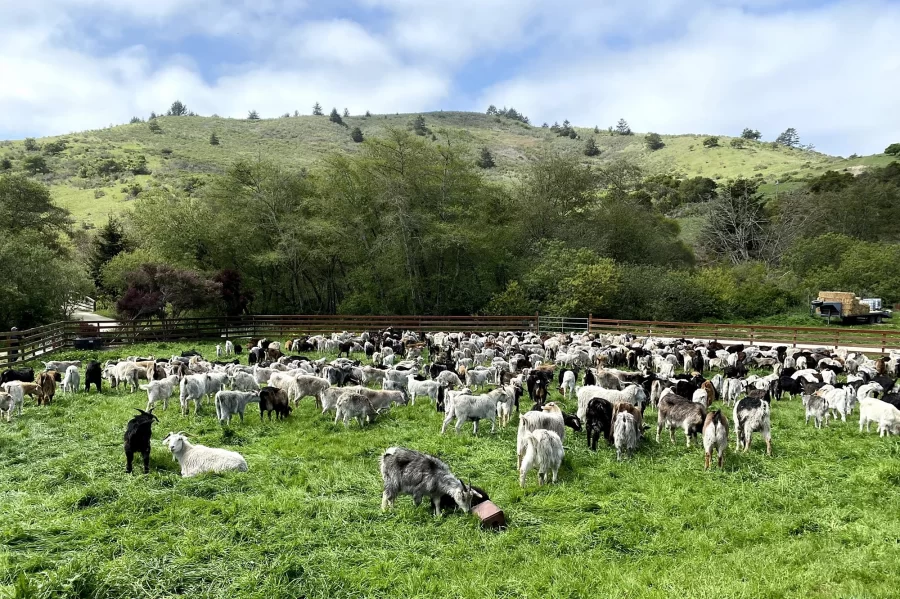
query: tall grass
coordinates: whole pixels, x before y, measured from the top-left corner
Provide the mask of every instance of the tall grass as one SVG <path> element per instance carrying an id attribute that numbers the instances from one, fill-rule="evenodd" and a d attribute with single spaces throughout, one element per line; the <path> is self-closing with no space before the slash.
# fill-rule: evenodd
<path id="1" fill-rule="evenodd" d="M 773 404 L 774 457 L 766 458 L 758 438 L 749 454 L 735 455 L 730 446 L 724 471 L 703 471 L 702 449 L 655 442 L 649 434 L 633 461 L 617 463 L 610 447 L 588 452 L 583 434 L 568 434 L 559 485 L 537 488 L 533 472 L 526 489 L 519 488 L 515 471 L 514 427 L 492 434 L 438 435 L 441 418 L 426 401 L 395 409 L 368 428 L 336 426 L 307 400 L 284 422 L 262 422 L 251 408 L 245 423 L 222 428 L 206 404 L 199 417 L 180 417 L 176 403 L 158 414 L 150 475 L 125 475 L 121 441 L 125 423 L 146 401 L 146 393 L 127 394 L 105 389 L 102 394 L 58 396 L 51 407 L 28 406 L 24 416 L 0 427 L 0 594 L 48 597 L 368 597 L 887 597 L 894 596 L 900 575 L 900 520 L 895 516 L 900 478 L 897 440 L 859 434 L 851 421 L 819 430 L 805 426 L 799 401 Z M 506 532 L 482 532 L 475 517 L 458 513 L 435 519 L 427 506 L 415 507 L 409 497 L 398 499 L 395 511 L 380 512 L 381 483 L 376 460 L 390 445 L 402 445 L 439 455 L 463 478 L 486 488 L 511 521 Z M 166 431 L 186 430 L 196 442 L 238 450 L 249 460 L 249 473 L 180 478 L 177 464 L 159 442 Z M 168 356 L 187 347 L 159 344 L 102 353 Z M 213 356 L 211 344 L 196 347 Z"/>

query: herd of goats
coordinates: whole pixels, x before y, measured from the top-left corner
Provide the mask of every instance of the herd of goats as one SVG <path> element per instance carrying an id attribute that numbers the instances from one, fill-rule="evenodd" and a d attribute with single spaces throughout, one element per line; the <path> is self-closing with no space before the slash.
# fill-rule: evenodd
<path id="1" fill-rule="evenodd" d="M 687 444 L 701 435 L 706 469 L 714 459 L 722 468 L 731 426 L 735 428 L 736 450 L 749 451 L 752 433 L 760 433 L 771 455 L 771 401 L 802 396 L 807 422 L 826 427 L 830 417 L 845 421 L 858 403 L 860 433 L 874 423 L 880 435 L 900 434 L 900 395 L 895 384 L 900 373 L 900 353 L 873 359 L 856 351 L 737 345 L 626 335 L 502 333 L 403 333 L 389 329 L 353 335 L 348 333 L 290 339 L 284 343 L 252 338 L 247 346 L 248 366 L 234 357 L 244 350 L 229 340 L 215 347 L 216 360 L 206 360 L 194 350 L 166 359 L 131 357 L 120 361 L 90 362 L 84 368 L 85 392 L 101 391 L 104 379 L 113 389 L 146 390 L 148 406 L 127 423 L 123 441 L 129 474 L 135 453 L 142 455 L 144 473 L 148 471 L 155 406 L 178 394 L 182 414 L 198 413 L 205 398 L 214 404 L 218 421 L 227 426 L 235 414 L 243 421 L 247 405 L 258 402 L 261 417 L 285 419 L 302 399 L 312 397 L 323 414 L 334 410 L 335 422 L 368 424 L 393 405 L 414 404 L 417 398 L 428 398 L 443 415 L 441 434 L 455 418 L 456 433 L 470 420 L 477 436 L 480 420 L 490 420 L 492 432 L 507 425 L 515 409 L 519 415 L 516 448 L 520 485 L 531 470 L 538 470 L 538 483 L 555 482 L 563 459 L 566 428 L 586 432 L 588 448 L 595 451 L 601 436 L 616 449 L 617 459 L 631 456 L 644 436 L 644 413 L 648 406 L 657 412 L 656 441 L 665 428 L 674 444 L 676 428 L 684 431 Z M 438 516 L 444 508 L 468 509 L 488 499 L 485 490 L 463 483 L 439 458 L 406 448 L 390 447 L 379 459 L 384 483 L 383 510 L 392 505 L 398 494 L 410 494 L 417 505 L 428 496 Z M 81 361 L 49 361 L 37 376 L 32 368 L 8 369 L 1 374 L 0 417 L 21 414 L 26 394 L 39 405 L 51 403 L 58 385 L 64 393 L 77 393 L 81 386 Z M 247 471 L 247 462 L 238 452 L 191 443 L 184 433 L 170 432 L 163 440 L 186 477 L 206 472 Z M 547 399 L 555 386 L 565 402 L 577 400 L 576 413 L 566 413 L 558 403 Z M 301 354 L 315 351 L 339 357 L 312 359 Z M 711 407 L 716 401 L 733 408 L 731 414 Z M 532 405 L 526 412 L 519 403 L 526 394 Z"/>

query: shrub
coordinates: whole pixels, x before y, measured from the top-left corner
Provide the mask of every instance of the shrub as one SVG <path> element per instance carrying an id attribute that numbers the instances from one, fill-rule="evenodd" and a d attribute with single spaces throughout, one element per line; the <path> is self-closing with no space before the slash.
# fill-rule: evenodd
<path id="1" fill-rule="evenodd" d="M 53 141 L 44 143 L 43 149 L 44 153 L 52 155 L 58 154 L 64 151 L 67 147 L 67 142 L 63 139 Z"/>
<path id="2" fill-rule="evenodd" d="M 260 118 L 258 112 L 255 110 L 250 110 L 248 113 L 247 120 L 259 120 Z"/>
<path id="3" fill-rule="evenodd" d="M 148 127 L 152 133 L 157 134 L 162 133 L 162 129 L 158 122 L 154 118 L 149 121 Z"/>
<path id="4" fill-rule="evenodd" d="M 26 157 L 23 162 L 23 167 L 25 171 L 32 175 L 40 173 L 42 174 L 49 173 L 50 169 L 42 155 L 32 155 Z"/>
<path id="5" fill-rule="evenodd" d="M 332 122 L 340 125 L 344 124 L 341 117 L 336 108 L 333 108 L 328 119 Z"/>
<path id="6" fill-rule="evenodd" d="M 586 141 L 585 146 L 583 153 L 587 156 L 591 157 L 599 155 L 601 151 L 597 146 L 595 142 L 593 136 Z"/>
<path id="7" fill-rule="evenodd" d="M 29 137 L 24 139 L 24 146 L 26 151 L 36 151 L 40 150 L 40 146 L 39 146 L 34 138 Z"/>
<path id="8" fill-rule="evenodd" d="M 733 138 L 730 142 L 730 146 L 737 149 L 741 149 L 745 147 L 744 140 L 743 138 Z"/>
<path id="9" fill-rule="evenodd" d="M 704 147 L 711 148 L 719 146 L 719 137 L 715 136 L 705 138 L 703 142 Z"/>
<path id="10" fill-rule="evenodd" d="M 480 156 L 476 162 L 477 166 L 483 169 L 486 169 L 495 167 L 495 163 L 492 155 L 486 147 L 482 148 Z"/>
<path id="11" fill-rule="evenodd" d="M 0 159 L 0 171 L 6 171 L 11 170 L 12 166 L 12 162 L 11 161 L 8 157 L 3 157 L 5 158 Z"/>
<path id="12" fill-rule="evenodd" d="M 757 141 L 761 138 L 761 134 L 758 130 L 754 130 L 749 128 L 745 128 L 741 134 L 741 138 L 744 139 Z"/>
<path id="13" fill-rule="evenodd" d="M 210 136 L 209 141 L 210 145 L 214 145 L 215 146 L 220 145 L 220 141 L 215 132 L 212 132 Z"/>
<path id="14" fill-rule="evenodd" d="M 351 133 L 351 137 L 354 142 L 359 143 L 364 142 L 364 137 L 362 132 L 359 127 L 354 127 Z"/>
<path id="15" fill-rule="evenodd" d="M 664 147 L 665 145 L 660 135 L 656 133 L 648 133 L 645 137 L 645 142 L 648 148 L 652 151 L 658 150 Z"/>

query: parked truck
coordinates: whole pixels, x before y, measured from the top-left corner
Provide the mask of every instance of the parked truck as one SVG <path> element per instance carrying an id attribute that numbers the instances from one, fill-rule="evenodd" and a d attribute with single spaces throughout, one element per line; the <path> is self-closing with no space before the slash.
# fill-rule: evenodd
<path id="1" fill-rule="evenodd" d="M 820 317 L 827 318 L 829 323 L 835 318 L 843 324 L 853 324 L 866 323 L 870 324 L 879 323 L 885 318 L 891 318 L 891 311 L 882 307 L 882 300 L 878 298 L 861 298 L 850 292 L 843 292 L 821 291 L 816 299 L 811 302 L 812 307 Z"/>

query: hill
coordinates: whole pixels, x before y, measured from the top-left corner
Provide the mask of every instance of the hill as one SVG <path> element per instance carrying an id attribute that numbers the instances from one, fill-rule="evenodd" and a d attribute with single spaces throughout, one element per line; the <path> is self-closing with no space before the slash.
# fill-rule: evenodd
<path id="1" fill-rule="evenodd" d="M 147 121 L 41 139 L 28 151 L 24 140 L 0 142 L 0 159 L 10 159 L 13 170 L 23 170 L 27 158 L 42 155 L 48 172 L 38 164 L 34 176 L 49 185 L 54 200 L 71 211 L 76 220 L 90 226 L 126 209 L 139 191 L 153 180 L 190 190 L 202 184 L 204 178 L 220 172 L 237 159 L 261 155 L 293 167 L 314 169 L 318 161 L 329 152 L 359 152 L 349 133 L 358 126 L 367 138 L 381 136 L 388 127 L 408 127 L 415 114 L 397 114 L 344 118 L 345 126 L 330 122 L 327 116 L 305 116 L 252 120 L 192 116 L 158 117 L 159 132 L 152 132 Z M 656 151 L 647 150 L 643 135 L 621 136 L 588 128 L 575 127 L 578 138 L 560 137 L 552 130 L 501 117 L 465 112 L 435 112 L 422 115 L 429 130 L 452 132 L 475 151 L 487 146 L 498 167 L 487 171 L 489 178 L 512 182 L 531 156 L 543 151 L 581 152 L 587 138 L 593 137 L 602 153 L 596 157 L 583 159 L 597 165 L 623 158 L 640 165 L 648 174 L 669 173 L 678 176 L 704 176 L 719 180 L 740 176 L 760 178 L 763 190 L 772 192 L 777 181 L 782 190 L 830 169 L 852 171 L 891 161 L 883 155 L 849 159 L 759 142 L 746 142 L 743 148 L 730 147 L 731 137 L 719 136 L 719 147 L 708 148 L 702 144 L 707 135 L 662 135 L 665 147 Z M 213 132 L 219 138 L 219 145 L 209 144 Z"/>

